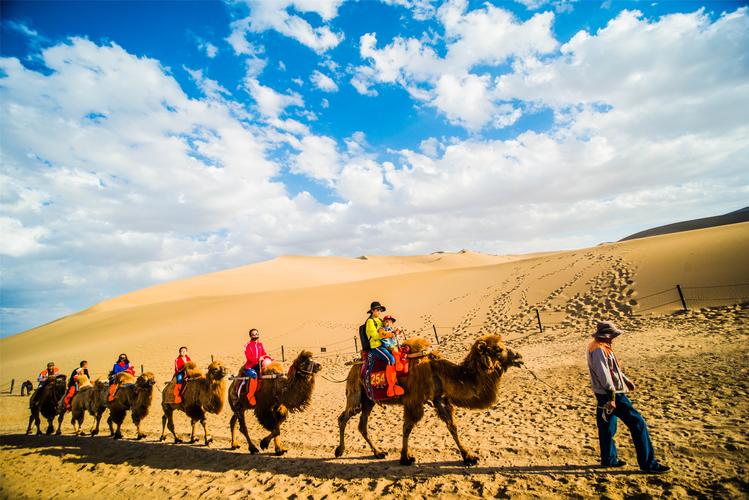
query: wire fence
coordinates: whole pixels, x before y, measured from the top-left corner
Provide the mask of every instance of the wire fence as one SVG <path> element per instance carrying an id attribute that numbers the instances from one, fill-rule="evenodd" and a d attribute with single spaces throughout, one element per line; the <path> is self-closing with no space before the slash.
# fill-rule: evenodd
<path id="1" fill-rule="evenodd" d="M 691 307 L 706 307 L 730 304 L 737 304 L 741 305 L 749 303 L 749 283 L 733 283 L 735 284 L 708 285 L 698 286 L 677 284 L 673 287 L 636 298 L 638 306 L 637 314 L 645 313 L 663 309 L 670 310 L 682 310 L 687 311 Z"/>

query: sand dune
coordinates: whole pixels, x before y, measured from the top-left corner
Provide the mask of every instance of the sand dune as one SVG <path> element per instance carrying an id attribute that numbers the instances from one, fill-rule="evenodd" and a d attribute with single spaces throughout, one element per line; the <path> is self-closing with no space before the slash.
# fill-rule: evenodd
<path id="1" fill-rule="evenodd" d="M 749 278 L 749 222 L 598 246 L 594 248 L 527 256 L 500 257 L 469 253 L 359 259 L 291 257 L 162 285 L 116 298 L 66 318 L 0 341 L 0 380 L 31 378 L 51 358 L 67 372 L 85 357 L 96 375 L 106 373 L 120 351 L 155 374 L 160 383 L 168 379 L 177 346 L 188 345 L 197 363 L 206 365 L 212 355 L 234 368 L 239 366 L 248 327 L 260 328 L 266 346 L 279 358 L 282 345 L 287 359 L 303 348 L 312 349 L 328 378 L 342 378 L 354 350 L 354 337 L 371 299 L 381 300 L 409 333 L 434 339 L 435 328 L 447 356 L 458 361 L 476 335 L 498 331 L 552 387 L 553 391 L 519 370 L 509 373 L 497 409 L 458 413 L 463 440 L 484 458 L 479 467 L 467 470 L 459 467 L 451 440 L 432 413 L 417 428 L 413 441 L 421 467 L 403 470 L 392 461 L 371 461 L 353 422 L 348 429 L 349 455 L 341 460 L 330 459 L 335 445 L 336 417 L 343 407 L 343 387 L 320 379 L 309 414 L 293 416 L 284 432 L 291 451 L 289 458 L 249 457 L 244 453 L 152 443 L 112 443 L 108 438 L 39 438 L 18 436 L 25 428 L 24 399 L 1 398 L 0 448 L 5 463 L 16 463 L 12 470 L 3 465 L 3 496 L 71 495 L 75 493 L 139 492 L 130 476 L 137 473 L 154 496 L 173 496 L 190 487 L 191 496 L 239 496 L 266 491 L 272 496 L 471 495 L 551 496 L 559 493 L 617 497 L 639 494 L 659 496 L 715 495 L 731 498 L 749 493 L 747 436 L 741 421 L 749 408 L 747 308 L 727 305 L 747 300 Z M 592 323 L 610 317 L 630 331 L 620 342 L 620 359 L 640 385 L 636 401 L 651 425 L 658 449 L 677 472 L 656 479 L 627 471 L 608 473 L 596 469 L 596 440 L 583 352 Z M 396 457 L 400 437 L 398 409 L 377 409 L 378 440 Z M 228 444 L 228 413 L 208 419 L 220 449 Z M 160 429 L 159 395 L 145 426 L 153 438 Z M 40 468 L 56 471 L 49 476 L 71 478 L 62 483 L 47 479 L 29 481 Z M 693 311 L 683 315 L 675 284 L 681 284 Z M 623 431 L 619 442 L 628 461 L 635 462 Z M 546 329 L 538 331 L 536 309 Z M 177 422 L 183 433 L 188 430 L 184 419 Z M 389 429 L 383 419 L 397 422 Z"/>

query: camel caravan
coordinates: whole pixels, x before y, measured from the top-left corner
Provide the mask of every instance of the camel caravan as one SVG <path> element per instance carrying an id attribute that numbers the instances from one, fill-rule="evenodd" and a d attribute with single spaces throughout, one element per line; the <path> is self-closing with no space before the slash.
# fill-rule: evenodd
<path id="1" fill-rule="evenodd" d="M 409 437 L 414 427 L 423 418 L 425 405 L 432 406 L 454 440 L 465 465 L 475 465 L 479 459 L 461 443 L 454 417 L 455 408 L 486 409 L 496 404 L 502 375 L 510 368 L 523 366 L 521 355 L 507 348 L 499 335 L 488 335 L 477 338 L 462 363 L 453 363 L 431 349 L 430 343 L 420 337 L 399 342 L 400 329 L 394 328 L 395 318 L 390 316 L 380 317 L 387 309 L 378 302 L 372 302 L 365 322 L 359 330 L 362 347 L 359 358 L 349 363 L 351 368 L 345 380 L 345 407 L 337 420 L 341 439 L 333 454 L 340 458 L 345 452 L 345 428 L 351 418 L 360 413 L 358 429 L 377 459 L 385 458 L 386 453 L 373 442 L 368 431 L 369 416 L 377 404 L 403 406 L 403 436 L 400 464 L 411 465 L 416 460 L 409 450 Z M 175 430 L 173 415 L 175 411 L 183 412 L 191 421 L 190 443 L 197 443 L 196 428 L 199 423 L 203 431 L 203 445 L 208 446 L 213 440 L 206 425 L 206 414 L 221 414 L 228 396 L 230 416 L 231 449 L 238 449 L 237 427 L 246 440 L 250 454 L 257 454 L 273 441 L 275 455 L 282 455 L 287 452 L 280 439 L 282 425 L 291 413 L 302 412 L 310 407 L 316 376 L 322 368 L 309 351 L 301 351 L 286 371 L 266 353 L 258 329 L 251 329 L 244 348 L 246 362 L 234 376 L 227 377 L 228 369 L 219 361 L 212 361 L 204 372 L 191 360 L 185 347 L 181 347 L 174 365 L 174 374 L 161 391 L 162 425 L 161 442 L 167 439 L 167 429 L 176 443 L 182 443 Z M 85 361 L 67 377 L 51 363 L 38 375 L 39 385 L 30 398 L 29 434 L 34 423 L 39 435 L 41 416 L 48 420 L 47 435 L 55 432 L 53 420 L 57 418 L 57 435 L 61 434 L 61 425 L 65 413 L 70 412 L 75 436 L 81 435 L 85 414 L 90 414 L 94 422 L 89 434 L 96 437 L 104 412 L 109 411 L 107 421 L 111 438 L 122 439 L 121 426 L 129 412 L 136 429 L 135 440 L 146 437 L 140 426 L 148 415 L 154 395 L 155 377 L 149 371 L 136 376 L 134 366 L 125 354 L 121 354 L 109 374 L 92 382 Z M 248 431 L 245 415 L 251 410 L 260 425 L 269 432 L 256 446 Z"/>

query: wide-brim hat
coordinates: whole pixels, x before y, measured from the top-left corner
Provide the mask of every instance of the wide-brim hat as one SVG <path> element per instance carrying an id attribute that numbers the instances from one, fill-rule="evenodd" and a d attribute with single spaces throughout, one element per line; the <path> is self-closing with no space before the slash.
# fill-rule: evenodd
<path id="1" fill-rule="evenodd" d="M 591 335 L 596 338 L 607 339 L 612 339 L 619 336 L 624 332 L 616 327 L 613 323 L 608 321 L 598 322 L 596 332 Z"/>
<path id="2" fill-rule="evenodd" d="M 371 303 L 370 308 L 366 313 L 371 314 L 375 309 L 379 309 L 384 312 L 386 309 L 385 307 L 381 305 L 378 301 L 375 301 Z"/>

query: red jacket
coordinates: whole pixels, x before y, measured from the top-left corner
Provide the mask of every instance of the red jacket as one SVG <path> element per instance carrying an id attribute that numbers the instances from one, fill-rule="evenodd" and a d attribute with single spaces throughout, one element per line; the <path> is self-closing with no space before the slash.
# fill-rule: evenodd
<path id="1" fill-rule="evenodd" d="M 259 341 L 254 341 L 250 340 L 245 346 L 245 351 L 246 363 L 244 367 L 245 369 L 255 368 L 258 364 L 263 356 L 267 356 L 267 354 L 262 343 Z"/>
<path id="2" fill-rule="evenodd" d="M 41 372 L 40 373 L 38 377 L 38 381 L 40 382 L 44 381 L 47 377 L 51 377 L 55 376 L 59 373 L 59 369 L 56 367 L 54 367 L 52 372 L 51 372 L 47 369 L 45 369 Z"/>
<path id="3" fill-rule="evenodd" d="M 186 363 L 191 361 L 191 359 L 189 355 L 185 355 L 184 359 L 180 356 L 176 358 L 174 366 L 175 372 L 175 374 L 178 373 L 184 369 Z"/>

